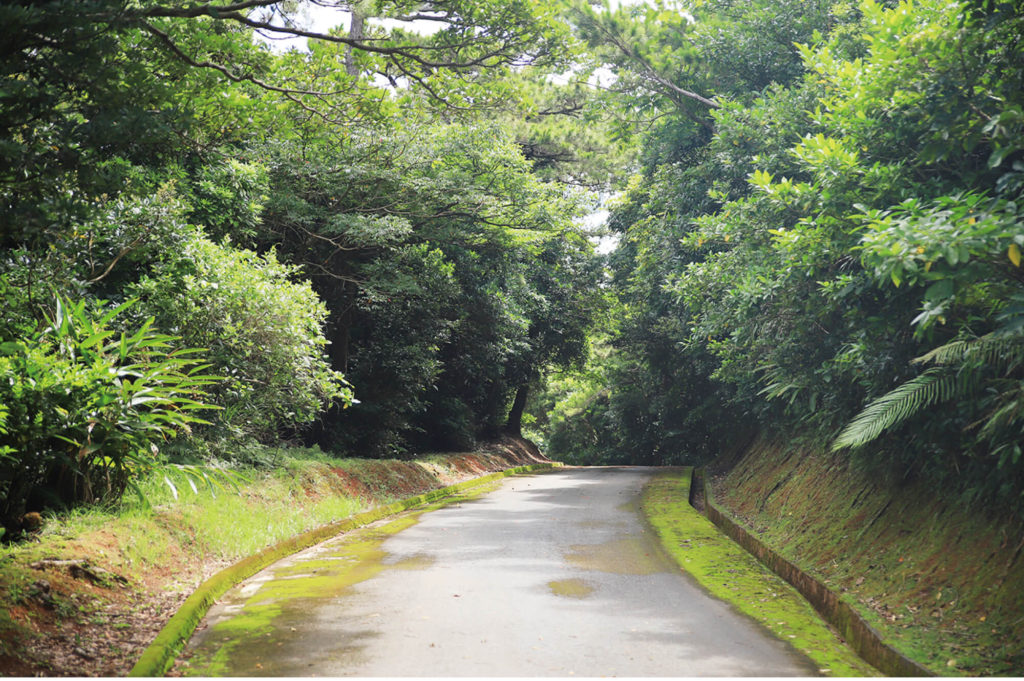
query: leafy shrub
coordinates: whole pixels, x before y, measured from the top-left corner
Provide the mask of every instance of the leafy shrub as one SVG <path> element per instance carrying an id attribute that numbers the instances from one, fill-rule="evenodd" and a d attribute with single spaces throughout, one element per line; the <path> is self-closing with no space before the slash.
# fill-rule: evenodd
<path id="1" fill-rule="evenodd" d="M 195 358 L 196 349 L 175 349 L 178 338 L 153 331 L 151 318 L 133 333 L 114 333 L 109 322 L 133 303 L 126 303 L 94 318 L 83 302 L 72 303 L 59 299 L 49 326 L 25 341 L 0 343 L 0 493 L 0 515 L 6 528 L 15 529 L 24 510 L 101 501 L 116 501 L 133 482 L 157 463 L 160 443 L 195 424 L 205 422 L 194 413 L 210 407 L 199 400 L 217 380 L 203 371 L 208 367 Z"/>
<path id="2" fill-rule="evenodd" d="M 222 164 L 202 166 L 191 192 L 191 209 L 189 217 L 194 223 L 204 225 L 211 235 L 218 239 L 229 234 L 237 238 L 252 238 L 260 222 L 263 205 L 267 198 L 268 180 L 266 169 L 258 165 L 246 164 L 234 159 L 229 159 Z"/>
<path id="3" fill-rule="evenodd" d="M 188 344 L 208 348 L 208 358 L 215 371 L 226 379 L 211 392 L 211 400 L 223 409 L 214 420 L 222 436 L 248 436 L 268 440 L 282 429 L 310 422 L 336 398 L 346 405 L 351 402 L 351 391 L 341 373 L 332 370 L 323 355 L 326 344 L 322 328 L 328 311 L 307 282 L 292 281 L 299 268 L 279 263 L 273 251 L 265 255 L 214 243 L 197 231 L 177 256 L 160 267 L 153 277 L 145 277 L 135 289 L 162 328 L 182 336 Z"/>

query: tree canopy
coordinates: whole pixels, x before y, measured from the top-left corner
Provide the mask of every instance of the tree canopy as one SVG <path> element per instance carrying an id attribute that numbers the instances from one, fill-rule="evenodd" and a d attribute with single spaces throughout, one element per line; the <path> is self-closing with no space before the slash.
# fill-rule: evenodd
<path id="1" fill-rule="evenodd" d="M 551 436 L 559 453 L 585 452 L 591 461 L 690 462 L 711 458 L 750 432 L 767 429 L 821 441 L 897 479 L 920 477 L 998 504 L 1021 508 L 1021 297 L 1023 228 L 1021 218 L 1021 17 L 1011 2 L 951 3 L 921 2 L 694 3 L 680 30 L 654 16 L 652 7 L 588 14 L 587 23 L 616 36 L 617 59 L 634 77 L 619 86 L 650 95 L 660 116 L 643 138 L 642 166 L 613 209 L 609 223 L 622 237 L 610 261 L 621 321 L 606 341 L 613 349 L 598 378 L 569 384 Z M 628 47 L 665 28 L 676 36 L 642 52 Z M 713 106 L 658 83 L 671 67 L 673 84 L 713 101 Z"/>
<path id="2" fill-rule="evenodd" d="M 504 431 L 542 439 L 554 456 L 577 462 L 696 463 L 710 459 L 752 432 L 775 429 L 811 439 L 897 478 L 917 475 L 1020 510 L 1024 487 L 1021 340 L 1024 329 L 1021 200 L 1024 177 L 1022 18 L 1012 1 L 662 0 L 626 3 L 522 0 L 328 1 L 49 0 L 3 4 L 0 101 L 0 490 L 7 527 L 28 509 L 119 498 L 141 471 L 175 461 L 258 462 L 261 443 L 316 443 L 331 455 L 408 456 L 430 449 L 459 449 Z M 311 28 L 303 16 L 310 7 L 329 13 L 330 28 Z M 281 49 L 279 38 L 305 38 L 306 48 Z M 610 213 L 602 226 L 587 218 L 604 204 Z"/>

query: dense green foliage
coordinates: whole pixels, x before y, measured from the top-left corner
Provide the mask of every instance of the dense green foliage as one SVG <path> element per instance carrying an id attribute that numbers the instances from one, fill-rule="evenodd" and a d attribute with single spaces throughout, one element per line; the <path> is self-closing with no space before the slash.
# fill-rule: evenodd
<path id="1" fill-rule="evenodd" d="M 44 1 L 0 6 L 5 42 L 0 51 L 0 340 L 3 344 L 0 429 L 9 528 L 27 502 L 25 483 L 50 491 L 39 507 L 116 497 L 146 465 L 207 459 L 248 462 L 258 442 L 303 441 L 338 455 L 378 456 L 470 447 L 477 438 L 528 428 L 567 461 L 658 463 L 702 462 L 756 430 L 774 427 L 819 440 L 897 477 L 919 475 L 1017 505 L 1024 488 L 1022 370 L 1024 304 L 1020 194 L 1024 188 L 1024 21 L 1012 2 L 793 0 L 612 3 L 471 0 L 313 4 L 335 10 L 335 29 L 301 28 L 304 2 Z M 597 189 L 611 196 L 606 230 L 618 243 L 606 258 L 599 257 L 582 219 L 599 205 Z M 132 404 L 133 382 L 112 378 L 141 364 L 164 367 L 137 385 L 167 401 Z M 96 328 L 69 345 L 54 338 L 72 309 L 76 328 Z M 272 49 L 256 33 L 309 39 L 303 49 Z M 70 492 L 61 491 L 61 465 L 78 477 Z M 88 464 L 68 463 L 86 449 L 97 454 Z M 197 366 L 214 377 L 190 384 Z"/>
<path id="2" fill-rule="evenodd" d="M 216 244 L 197 233 L 176 253 L 154 267 L 154 271 L 129 288 L 155 316 L 158 325 L 179 335 L 189 346 L 205 348 L 205 358 L 223 379 L 211 392 L 210 400 L 223 409 L 210 417 L 219 428 L 263 439 L 273 438 L 281 427 L 311 422 L 323 408 L 338 398 L 345 405 L 351 400 L 351 393 L 340 373 L 332 371 L 322 352 L 327 342 L 321 331 L 327 312 L 307 281 L 300 284 L 290 280 L 299 268 L 278 263 L 273 250 L 261 256 L 253 252 Z"/>
<path id="3" fill-rule="evenodd" d="M 1021 192 L 1024 186 L 1021 126 L 1024 101 L 1024 21 L 1011 3 L 922 2 L 834 4 L 801 8 L 773 2 L 770 13 L 800 12 L 801 20 L 787 23 L 791 39 L 803 43 L 766 61 L 741 51 L 770 37 L 756 17 L 721 4 L 723 14 L 704 28 L 726 24 L 730 35 L 753 30 L 748 39 L 734 39 L 735 54 L 716 56 L 695 39 L 671 53 L 686 63 L 691 49 L 712 63 L 697 78 L 681 74 L 676 84 L 715 99 L 697 123 L 690 102 L 646 136 L 643 172 L 631 183 L 610 219 L 623 238 L 611 261 L 624 319 L 611 341 L 617 352 L 602 382 L 590 383 L 593 399 L 558 423 L 551 443 L 592 428 L 603 445 L 590 455 L 609 460 L 677 462 L 704 460 L 754 429 L 769 428 L 830 442 L 899 478 L 920 476 L 1019 508 L 1024 487 L 1021 339 L 1024 290 Z M 762 65 L 758 74 L 735 68 L 730 80 L 703 77 L 739 60 Z M 694 9 L 696 34 L 715 2 Z M 647 57 L 638 73 L 659 62 Z"/>
<path id="4" fill-rule="evenodd" d="M 512 138 L 499 128 L 481 125 L 420 123 L 407 120 L 338 139 L 325 140 L 296 154 L 292 144 L 269 149 L 273 188 L 259 239 L 280 245 L 281 253 L 303 265 L 331 311 L 330 335 L 332 358 L 353 383 L 359 403 L 343 413 L 333 413 L 317 434 L 322 445 L 366 455 L 398 454 L 409 445 L 467 448 L 477 435 L 503 425 L 511 392 L 536 377 L 546 364 L 571 362 L 583 349 L 600 269 L 590 265 L 592 248 L 571 220 L 586 206 L 586 195 L 537 179 Z"/>
<path id="5" fill-rule="evenodd" d="M 601 269 L 577 221 L 594 199 L 560 180 L 587 186 L 609 168 L 575 169 L 563 153 L 540 154 L 538 138 L 564 150 L 567 139 L 582 138 L 568 125 L 510 124 L 529 116 L 544 119 L 579 93 L 521 73 L 528 64 L 539 73 L 559 72 L 577 54 L 569 29 L 546 4 L 531 0 L 337 4 L 334 29 L 300 29 L 304 2 L 223 3 L 48 0 L 0 7 L 4 36 L 0 93 L 0 343 L 0 443 L 4 526 L 15 531 L 24 512 L 94 501 L 113 501 L 152 466 L 204 461 L 252 463 L 261 444 L 308 439 L 337 455 L 376 455 L 465 446 L 504 427 L 515 395 L 539 383 L 548 366 L 569 366 L 585 354 L 588 329 L 604 298 L 596 291 Z M 304 49 L 274 50 L 254 32 L 310 38 Z M 416 30 L 415 17 L 427 20 L 437 30 Z"/>
<path id="6" fill-rule="evenodd" d="M 131 334 L 113 332 L 109 322 L 132 303 L 127 303 L 97 317 L 82 302 L 71 304 L 58 298 L 55 313 L 44 329 L 28 338 L 0 344 L 0 397 L 5 410 L 0 415 L 0 493 L 3 499 L 0 514 L 5 526 L 13 527 L 28 507 L 46 504 L 116 500 L 135 479 L 149 471 L 158 460 L 158 443 L 205 422 L 194 413 L 210 406 L 201 402 L 205 389 L 218 379 L 203 372 L 208 367 L 196 361 L 197 350 L 176 347 L 180 338 L 154 332 L 152 317 Z"/>

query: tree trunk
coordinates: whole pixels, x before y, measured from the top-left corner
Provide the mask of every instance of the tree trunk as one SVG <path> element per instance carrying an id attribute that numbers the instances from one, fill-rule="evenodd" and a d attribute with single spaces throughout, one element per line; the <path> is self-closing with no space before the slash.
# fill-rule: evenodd
<path id="1" fill-rule="evenodd" d="M 352 12 L 350 29 L 348 33 L 348 37 L 354 40 L 361 40 L 364 35 L 364 26 L 365 18 L 364 9 L 359 2 L 352 4 Z M 345 51 L 345 60 L 344 60 L 346 72 L 350 77 L 358 77 L 359 73 L 359 69 L 355 62 L 354 49 L 352 46 L 346 46 Z"/>
<path id="2" fill-rule="evenodd" d="M 518 389 L 513 404 L 509 413 L 507 422 L 504 430 L 508 434 L 517 437 L 522 437 L 522 419 L 529 393 L 529 384 L 523 384 Z"/>

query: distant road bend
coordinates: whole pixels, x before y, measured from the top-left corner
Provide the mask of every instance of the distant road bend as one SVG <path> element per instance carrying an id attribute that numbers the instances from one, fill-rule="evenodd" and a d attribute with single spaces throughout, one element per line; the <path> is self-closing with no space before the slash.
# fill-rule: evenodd
<path id="1" fill-rule="evenodd" d="M 814 665 L 745 617 L 702 592 L 660 550 L 635 509 L 640 491 L 654 468 L 570 468 L 547 474 L 508 478 L 501 488 L 476 500 L 423 514 L 417 523 L 380 541 L 356 544 L 342 536 L 281 562 L 233 590 L 212 610 L 190 644 L 191 673 L 204 675 L 277 676 L 760 676 L 817 675 Z"/>

